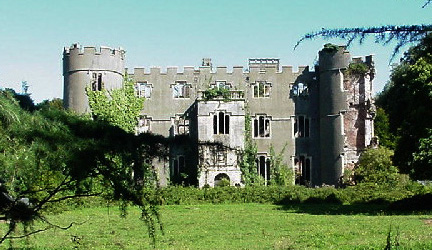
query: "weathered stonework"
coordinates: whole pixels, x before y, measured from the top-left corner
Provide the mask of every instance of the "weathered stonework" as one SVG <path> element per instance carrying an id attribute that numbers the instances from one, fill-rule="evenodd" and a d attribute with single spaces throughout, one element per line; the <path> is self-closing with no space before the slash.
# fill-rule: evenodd
<path id="1" fill-rule="evenodd" d="M 213 67 L 210 58 L 204 58 L 201 67 L 184 67 L 182 71 L 173 66 L 163 70 L 159 68 L 136 68 L 129 74 L 137 84 L 137 94 L 145 99 L 142 115 L 137 132 L 149 132 L 170 137 L 186 137 L 185 143 L 171 146 L 169 162 L 152 162 L 158 171 L 161 185 L 166 185 L 170 182 L 182 183 L 186 180 L 201 187 L 205 185 L 214 186 L 223 178 L 229 179 L 230 185 L 243 185 L 239 166 L 240 152 L 244 149 L 245 135 L 245 114 L 249 114 L 252 119 L 252 137 L 258 148 L 257 171 L 265 179 L 269 178 L 272 168 L 269 163 L 269 150 L 272 145 L 277 154 L 285 147 L 284 162 L 298 174 L 297 183 L 314 186 L 325 184 L 337 186 L 345 168 L 351 168 L 357 163 L 359 154 L 370 144 L 373 136 L 374 106 L 372 96 L 372 82 L 374 75 L 373 59 L 370 55 L 364 60 L 351 57 L 343 46 L 336 51 L 331 52 L 321 51 L 316 71 L 310 71 L 308 67 L 300 67 L 295 72 L 291 66 L 279 66 L 279 59 L 250 59 L 248 68 L 236 66 L 229 70 L 225 67 Z M 121 87 L 121 77 L 125 72 L 123 68 L 124 50 L 107 50 L 83 49 L 76 45 L 64 50 L 64 62 L 65 106 L 82 113 L 89 111 L 84 89 L 90 84 L 97 89 L 100 79 L 105 88 Z M 359 75 L 347 74 L 347 67 L 353 63 L 366 63 L 369 70 Z M 208 98 L 205 91 L 212 88 L 225 89 L 226 96 Z M 94 72 L 101 73 L 101 79 L 94 78 Z"/>

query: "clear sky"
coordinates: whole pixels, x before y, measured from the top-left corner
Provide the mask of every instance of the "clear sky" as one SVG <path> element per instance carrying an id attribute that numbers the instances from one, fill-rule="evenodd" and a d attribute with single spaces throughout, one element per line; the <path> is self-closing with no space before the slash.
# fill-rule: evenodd
<path id="1" fill-rule="evenodd" d="M 293 48 L 297 40 L 305 33 L 323 28 L 332 28 L 391 24 L 416 24 L 431 23 L 432 6 L 420 8 L 426 0 L 363 0 L 359 1 L 337 0 L 198 0 L 107 0 L 103 1 L 89 0 L 0 0 L 0 88 L 13 88 L 21 92 L 21 81 L 26 80 L 30 86 L 29 91 L 36 102 L 63 96 L 62 63 L 62 48 L 77 42 L 86 46 L 98 46 L 123 47 L 126 51 L 126 64 L 128 68 L 158 66 L 199 66 L 203 57 L 211 57 L 214 66 L 247 65 L 247 59 L 254 57 L 279 57 L 283 65 L 313 65 L 317 57 L 318 50 L 327 42 L 344 44 L 343 40 L 333 40 L 327 41 L 319 39 L 303 43 L 294 52 Z M 368 39 L 361 47 L 356 44 L 350 47 L 351 54 L 360 56 L 371 54 L 376 54 L 377 76 L 375 82 L 375 91 L 380 91 L 388 79 L 389 73 L 389 63 L 392 47 L 373 44 L 373 39 Z"/>

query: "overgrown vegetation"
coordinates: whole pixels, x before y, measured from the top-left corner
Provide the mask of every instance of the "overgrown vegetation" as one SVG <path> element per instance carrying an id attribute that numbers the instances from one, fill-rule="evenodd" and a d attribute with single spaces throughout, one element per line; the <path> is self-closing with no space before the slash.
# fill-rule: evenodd
<path id="1" fill-rule="evenodd" d="M 229 89 L 223 88 L 213 87 L 215 88 L 210 88 L 204 91 L 203 94 L 203 99 L 207 101 L 212 100 L 219 98 L 221 98 L 225 101 L 231 100 L 230 99 L 230 93 Z"/>
<path id="2" fill-rule="evenodd" d="M 132 133 L 134 132 L 138 123 L 140 112 L 143 107 L 144 99 L 135 95 L 134 82 L 126 75 L 124 79 L 122 88 L 110 90 L 104 89 L 100 91 L 93 91 L 90 85 L 86 87 L 86 91 L 93 118 L 99 120 L 106 122 L 114 126 L 117 126 L 127 132 Z"/>
<path id="3" fill-rule="evenodd" d="M 324 45 L 322 51 L 329 53 L 334 53 L 338 51 L 339 50 L 339 46 L 334 44 L 328 43 Z"/>
<path id="4" fill-rule="evenodd" d="M 256 166 L 257 152 L 257 147 L 256 143 L 252 140 L 252 120 L 249 112 L 246 112 L 245 117 L 245 137 L 244 149 L 241 154 L 240 169 L 242 173 L 242 181 L 246 186 L 253 185 L 258 185 L 263 182 L 257 172 Z"/>
<path id="5" fill-rule="evenodd" d="M 283 162 L 283 157 L 286 149 L 287 143 L 277 155 L 272 144 L 270 147 L 269 154 L 270 158 L 271 174 L 271 182 L 270 180 L 271 185 L 284 186 L 290 186 L 294 185 L 294 178 L 295 178 L 293 169 L 289 168 L 287 164 Z"/>
<path id="6" fill-rule="evenodd" d="M 360 75 L 360 76 L 365 74 L 370 70 L 368 65 L 366 63 L 360 62 L 354 62 L 349 64 L 347 69 L 346 72 L 349 75 Z"/>

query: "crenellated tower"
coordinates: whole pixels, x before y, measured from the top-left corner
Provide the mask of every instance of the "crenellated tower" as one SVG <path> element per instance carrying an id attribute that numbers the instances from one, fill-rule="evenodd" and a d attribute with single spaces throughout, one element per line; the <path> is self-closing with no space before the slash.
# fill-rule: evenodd
<path id="1" fill-rule="evenodd" d="M 107 47 L 82 47 L 78 44 L 74 44 L 70 47 L 65 47 L 63 54 L 64 97 L 64 107 L 70 109 L 78 113 L 84 113 L 89 112 L 88 100 L 84 89 L 89 86 L 94 90 L 121 88 L 125 70 L 124 61 L 124 56 L 125 52 L 122 48 L 114 49 Z"/>

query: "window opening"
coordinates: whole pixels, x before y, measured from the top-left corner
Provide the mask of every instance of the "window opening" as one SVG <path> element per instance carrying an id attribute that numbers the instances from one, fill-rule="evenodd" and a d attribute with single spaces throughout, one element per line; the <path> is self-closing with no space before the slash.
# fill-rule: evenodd
<path id="1" fill-rule="evenodd" d="M 270 137 L 270 118 L 263 115 L 260 115 L 254 119 L 254 137 L 259 138 L 266 138 Z"/>
<path id="2" fill-rule="evenodd" d="M 180 116 L 177 115 L 175 118 L 174 122 L 175 128 L 175 134 L 178 135 L 185 135 L 189 134 L 189 119 L 188 119 L 182 115 Z"/>
<path id="3" fill-rule="evenodd" d="M 230 116 L 221 111 L 216 114 L 214 114 L 213 119 L 213 130 L 214 134 L 229 134 L 230 124 Z"/>
<path id="4" fill-rule="evenodd" d="M 102 77 L 102 73 L 93 73 L 92 76 L 92 90 L 95 91 L 101 91 L 103 88 Z"/>
<path id="5" fill-rule="evenodd" d="M 294 117 L 294 127 L 293 131 L 294 133 L 294 137 L 299 138 L 310 137 L 310 118 L 302 115 L 301 115 Z"/>
<path id="6" fill-rule="evenodd" d="M 310 185 L 311 179 L 311 157 L 305 156 L 306 155 L 302 155 L 294 158 L 294 167 L 296 175 L 296 184 L 305 185 Z"/>
<path id="7" fill-rule="evenodd" d="M 177 81 L 176 81 L 174 86 L 173 84 L 173 97 L 176 98 L 190 98 L 190 90 L 191 86 L 185 81 Z"/>
<path id="8" fill-rule="evenodd" d="M 309 93 L 308 86 L 305 84 L 301 82 L 299 82 L 291 85 L 291 89 L 290 94 L 293 96 L 305 96 L 309 95 Z"/>
<path id="9" fill-rule="evenodd" d="M 266 186 L 267 184 L 270 179 L 270 159 L 264 155 L 260 155 L 256 160 L 257 168 L 258 175 L 259 174 L 265 181 Z"/>
<path id="10" fill-rule="evenodd" d="M 225 81 L 216 81 L 214 85 L 211 86 L 211 88 L 223 89 L 227 89 L 227 90 L 231 89 L 231 84 L 230 84 Z"/>
<path id="11" fill-rule="evenodd" d="M 139 117 L 137 130 L 138 134 L 143 133 L 150 132 L 150 128 L 151 118 L 150 118 L 145 115 L 142 115 Z"/>
<path id="12" fill-rule="evenodd" d="M 252 86 L 253 90 L 253 96 L 254 98 L 258 98 L 269 97 L 270 95 L 270 90 L 271 84 L 266 82 L 267 81 L 258 81 Z"/>
<path id="13" fill-rule="evenodd" d="M 135 86 L 135 90 L 136 96 L 144 98 L 150 98 L 151 96 L 152 88 L 151 84 L 149 84 L 146 82 L 137 82 Z"/>
<path id="14" fill-rule="evenodd" d="M 185 157 L 182 155 L 178 155 L 176 156 L 175 156 L 173 164 L 173 176 L 177 177 L 180 176 L 181 173 L 184 173 L 185 169 Z"/>

